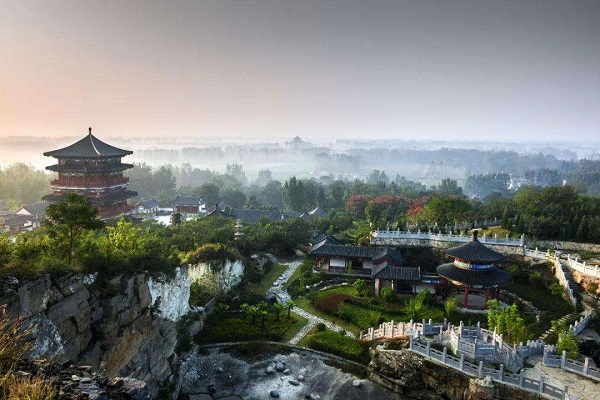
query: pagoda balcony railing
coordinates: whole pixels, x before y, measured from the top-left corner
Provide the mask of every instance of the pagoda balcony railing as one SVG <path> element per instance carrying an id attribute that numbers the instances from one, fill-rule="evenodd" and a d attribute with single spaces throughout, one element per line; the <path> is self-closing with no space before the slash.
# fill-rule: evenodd
<path id="1" fill-rule="evenodd" d="M 458 235 L 450 234 L 445 234 L 429 232 L 413 231 L 387 230 L 378 230 L 371 231 L 371 244 L 377 244 L 381 241 L 399 239 L 420 239 L 436 241 L 465 243 L 471 241 L 472 239 L 471 235 L 463 235 L 462 233 Z M 505 237 L 499 237 L 495 235 L 491 237 L 484 234 L 477 239 L 482 243 L 512 246 L 517 246 L 522 247 L 525 243 L 524 235 L 521 235 L 520 239 L 512 239 L 507 236 Z"/>
<path id="2" fill-rule="evenodd" d="M 61 177 L 50 182 L 53 187 L 72 188 L 83 188 L 98 189 L 128 184 L 130 178 L 122 176 L 116 176 L 114 177 L 105 177 L 97 179 L 70 177 Z"/>

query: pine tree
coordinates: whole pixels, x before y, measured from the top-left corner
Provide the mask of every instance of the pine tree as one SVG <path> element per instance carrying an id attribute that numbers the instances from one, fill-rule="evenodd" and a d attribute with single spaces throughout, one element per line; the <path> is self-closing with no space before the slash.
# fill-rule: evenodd
<path id="1" fill-rule="evenodd" d="M 575 239 L 576 241 L 580 242 L 584 242 L 587 238 L 587 217 L 584 215 L 582 218 L 578 228 L 576 232 Z"/>
<path id="2" fill-rule="evenodd" d="M 502 218 L 501 223 L 501 227 L 505 229 L 507 229 L 509 228 L 508 223 L 508 209 L 509 208 L 505 207 Z"/>

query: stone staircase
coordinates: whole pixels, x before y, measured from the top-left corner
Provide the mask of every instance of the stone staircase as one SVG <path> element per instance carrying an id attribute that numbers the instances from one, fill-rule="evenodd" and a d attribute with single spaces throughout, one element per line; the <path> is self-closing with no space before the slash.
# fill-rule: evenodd
<path id="1" fill-rule="evenodd" d="M 574 297 L 577 299 L 577 306 L 575 312 L 579 313 L 583 311 L 582 299 L 581 295 L 584 291 L 583 287 L 578 283 L 573 278 L 571 269 L 567 267 L 563 267 L 564 274 L 573 292 Z"/>
<path id="2" fill-rule="evenodd" d="M 574 313 L 570 313 L 558 319 L 559 322 L 563 324 L 567 324 L 566 323 L 574 318 L 576 314 Z M 555 333 L 555 329 L 552 327 L 549 329 L 541 335 L 540 334 L 539 340 L 543 340 L 545 341 L 548 337 L 554 333 Z"/>

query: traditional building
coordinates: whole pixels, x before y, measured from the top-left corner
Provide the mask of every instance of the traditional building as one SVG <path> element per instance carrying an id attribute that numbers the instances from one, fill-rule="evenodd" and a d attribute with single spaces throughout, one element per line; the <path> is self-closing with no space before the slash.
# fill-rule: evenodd
<path id="1" fill-rule="evenodd" d="M 253 224 L 257 223 L 261 218 L 265 218 L 271 221 L 282 221 L 294 218 L 301 217 L 300 213 L 293 211 L 267 210 L 253 209 L 242 209 L 227 207 L 225 211 L 223 208 L 225 208 L 223 203 L 219 203 L 212 207 L 208 210 L 206 216 L 216 216 L 236 219 L 244 223 Z"/>
<path id="2" fill-rule="evenodd" d="M 437 273 L 444 278 L 459 291 L 464 291 L 464 297 L 460 296 L 457 303 L 465 308 L 476 308 L 483 309 L 487 307 L 487 301 L 491 298 L 499 298 L 499 286 L 511 280 L 511 275 L 507 272 L 496 267 L 495 263 L 502 260 L 504 256 L 479 242 L 477 236 L 477 230 L 474 230 L 472 240 L 462 245 L 447 250 L 446 254 L 454 258 L 454 262 L 441 265 L 437 267 Z M 473 294 L 472 301 L 469 304 L 469 294 Z"/>
<path id="3" fill-rule="evenodd" d="M 101 141 L 91 134 L 91 127 L 87 136 L 71 145 L 54 151 L 44 152 L 45 156 L 57 158 L 58 163 L 45 168 L 58 173 L 58 178 L 51 182 L 53 193 L 43 198 L 50 202 L 59 202 L 66 193 L 75 193 L 87 197 L 98 210 L 100 218 L 108 218 L 129 212 L 132 208 L 127 204 L 128 199 L 137 196 L 137 192 L 131 191 L 127 188 L 129 179 L 123 175 L 123 171 L 132 168 L 133 165 L 120 162 L 122 158 L 134 152 L 115 147 Z"/>
<path id="4" fill-rule="evenodd" d="M 315 268 L 333 273 L 364 276 L 374 279 L 376 295 L 380 295 L 381 288 L 390 287 L 397 292 L 415 292 L 417 283 L 420 279 L 420 268 L 404 266 L 401 253 L 395 249 L 384 247 L 367 247 L 342 245 L 333 235 L 319 234 L 314 239 L 309 254 L 315 257 Z"/>
<path id="5" fill-rule="evenodd" d="M 186 196 L 178 195 L 174 201 L 173 199 L 172 205 L 174 213 L 189 213 L 193 214 L 202 213 L 206 212 L 206 201 L 202 197 L 196 196 Z"/>

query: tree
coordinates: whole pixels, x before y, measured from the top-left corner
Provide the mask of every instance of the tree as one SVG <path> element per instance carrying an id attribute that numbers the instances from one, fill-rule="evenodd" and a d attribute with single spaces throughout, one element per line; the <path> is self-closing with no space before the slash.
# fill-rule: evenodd
<path id="1" fill-rule="evenodd" d="M 78 240 L 85 231 L 90 230 L 99 229 L 104 225 L 98 218 L 98 210 L 91 203 L 89 199 L 73 193 L 69 193 L 59 202 L 51 205 L 47 208 L 44 223 L 46 225 L 51 236 L 57 239 L 60 245 L 64 247 L 69 265 L 72 260 L 74 248 Z"/>
<path id="2" fill-rule="evenodd" d="M 285 305 L 288 311 L 288 318 L 291 318 L 291 311 L 296 305 L 294 301 L 292 300 L 287 300 Z"/>
<path id="3" fill-rule="evenodd" d="M 450 318 L 452 314 L 456 311 L 457 305 L 457 301 L 455 297 L 450 297 L 445 301 L 444 306 L 445 312 L 447 317 Z"/>
<path id="4" fill-rule="evenodd" d="M 557 349 L 557 353 L 561 355 L 564 350 L 568 358 L 576 359 L 579 355 L 579 349 L 577 341 L 573 333 L 569 330 L 562 331 L 564 332 L 559 332 L 558 336 Z"/>
<path id="5" fill-rule="evenodd" d="M 462 197 L 463 193 L 462 189 L 458 186 L 457 181 L 449 178 L 446 178 L 441 181 L 440 185 L 436 188 L 437 193 L 442 196 L 455 196 Z"/>
<path id="6" fill-rule="evenodd" d="M 244 171 L 243 166 L 237 163 L 232 163 L 234 164 L 227 164 L 225 174 L 233 177 L 242 185 L 246 183 L 246 176 Z"/>
<path id="7" fill-rule="evenodd" d="M 359 296 L 363 296 L 364 292 L 366 288 L 366 284 L 364 280 L 362 279 L 356 279 L 353 284 L 352 286 L 354 287 L 359 295 Z"/>
<path id="8" fill-rule="evenodd" d="M 276 320 L 279 321 L 279 317 L 282 310 L 283 311 L 285 308 L 285 306 L 277 302 L 275 302 L 273 306 L 276 313 Z"/>
<path id="9" fill-rule="evenodd" d="M 248 312 L 252 319 L 252 325 L 254 325 L 256 318 L 260 313 L 260 311 L 258 307 L 256 306 L 250 306 L 248 310 Z"/>
<path id="10" fill-rule="evenodd" d="M 245 319 L 250 307 L 248 303 L 244 303 L 240 306 L 240 310 L 242 313 L 242 318 Z"/>
<path id="11" fill-rule="evenodd" d="M 521 342 L 525 342 L 527 339 L 527 329 L 524 321 L 519 312 L 516 304 L 513 304 L 500 310 L 500 304 L 498 300 L 489 300 L 487 304 L 488 308 L 488 329 L 492 330 L 496 329 L 498 334 L 503 334 L 506 341 L 515 344 Z"/>

